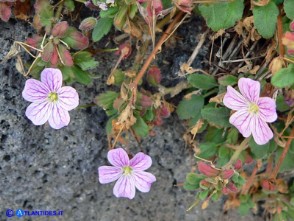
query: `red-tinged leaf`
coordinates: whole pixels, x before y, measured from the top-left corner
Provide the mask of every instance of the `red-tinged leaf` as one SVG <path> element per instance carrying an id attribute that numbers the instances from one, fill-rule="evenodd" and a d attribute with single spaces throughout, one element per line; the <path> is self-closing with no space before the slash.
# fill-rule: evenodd
<path id="1" fill-rule="evenodd" d="M 54 25 L 54 28 L 53 26 L 51 34 L 55 37 L 59 37 L 60 38 L 64 37 L 67 30 L 69 26 L 67 22 L 68 21 L 63 21 L 61 22 L 60 22 Z"/>
<path id="2" fill-rule="evenodd" d="M 45 46 L 43 50 L 43 52 L 41 56 L 43 61 L 48 62 L 51 60 L 53 54 L 54 48 L 54 46 L 52 42 L 50 42 L 52 41 L 48 42 Z"/>
<path id="3" fill-rule="evenodd" d="M 89 39 L 80 32 L 75 29 L 76 28 L 70 27 L 69 27 L 66 33 L 64 38 L 61 39 L 69 45 L 69 47 L 70 47 L 77 50 L 82 50 L 88 47 L 89 43 Z"/>
<path id="4" fill-rule="evenodd" d="M 234 167 L 237 171 L 238 170 L 242 168 L 242 161 L 239 159 L 238 159 L 235 164 Z"/>
<path id="5" fill-rule="evenodd" d="M 154 11 L 154 15 L 156 16 L 160 14 L 161 13 L 163 9 L 163 5 L 161 0 L 155 0 L 151 1 L 148 1 L 148 4 L 146 9 L 148 14 L 148 17 L 149 15 L 152 19 L 153 15 L 153 11 Z"/>
<path id="6" fill-rule="evenodd" d="M 43 38 L 42 37 L 38 35 L 35 35 L 31 38 L 27 38 L 27 39 L 25 43 L 33 47 L 37 48 L 39 47 L 41 43 Z"/>
<path id="7" fill-rule="evenodd" d="M 58 54 L 57 47 L 55 44 L 54 49 L 51 59 L 51 67 L 57 67 L 57 66 L 59 59 Z"/>
<path id="8" fill-rule="evenodd" d="M 3 21 L 7 22 L 9 19 L 11 15 L 11 7 L 9 6 L 5 3 L 0 3 L 0 17 Z"/>
<path id="9" fill-rule="evenodd" d="M 31 1 L 29 0 L 25 0 L 23 1 L 16 1 L 16 3 L 14 9 L 14 14 L 16 18 L 23 20 L 27 20 L 29 17 L 29 15 L 31 11 Z"/>
<path id="10" fill-rule="evenodd" d="M 234 170 L 232 169 L 228 169 L 230 170 L 226 170 L 222 171 L 222 178 L 225 179 L 230 179 L 234 174 Z"/>
<path id="11" fill-rule="evenodd" d="M 146 108 L 151 107 L 153 103 L 152 99 L 148 96 L 144 95 L 142 95 L 141 98 L 140 102 L 142 107 Z"/>
<path id="12" fill-rule="evenodd" d="M 58 44 L 58 46 L 59 53 L 61 57 L 60 59 L 62 60 L 62 64 L 63 62 L 65 66 L 71 66 L 73 65 L 73 61 L 72 57 L 70 53 L 66 48 L 66 47 L 60 44 L 59 46 Z"/>
<path id="13" fill-rule="evenodd" d="M 151 66 L 148 71 L 147 75 L 147 79 L 148 83 L 154 86 L 156 86 L 160 83 L 161 79 L 161 73 L 160 69 L 156 66 Z"/>
<path id="14" fill-rule="evenodd" d="M 124 59 L 128 58 L 131 54 L 132 52 L 132 48 L 130 44 L 131 43 L 125 42 L 127 43 L 124 43 L 119 46 L 119 50 L 114 53 L 117 55 L 123 56 L 121 57 Z"/>
<path id="15" fill-rule="evenodd" d="M 93 17 L 90 17 L 86 18 L 83 20 L 79 26 L 79 29 L 83 31 L 87 31 L 91 30 L 95 27 L 97 23 L 97 19 Z"/>
<path id="16" fill-rule="evenodd" d="M 203 162 L 198 162 L 197 164 L 199 172 L 209 177 L 214 177 L 218 175 L 219 173 L 219 171 L 211 166 Z"/>
<path id="17" fill-rule="evenodd" d="M 224 195 L 228 195 L 230 191 L 229 190 L 227 187 L 223 187 L 222 192 Z"/>
<path id="18" fill-rule="evenodd" d="M 162 106 L 160 109 L 160 113 L 161 117 L 166 118 L 168 118 L 169 117 L 171 113 L 169 108 L 166 106 Z"/>
<path id="19" fill-rule="evenodd" d="M 238 192 L 238 188 L 236 187 L 234 183 L 230 182 L 231 183 L 228 183 L 226 187 L 231 191 L 235 193 Z"/>

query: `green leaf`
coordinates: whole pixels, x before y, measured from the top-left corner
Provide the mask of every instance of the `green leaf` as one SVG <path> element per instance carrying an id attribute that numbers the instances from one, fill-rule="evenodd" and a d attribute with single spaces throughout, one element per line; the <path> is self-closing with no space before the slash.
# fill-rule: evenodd
<path id="1" fill-rule="evenodd" d="M 200 74 L 190 74 L 187 79 L 188 79 L 188 81 L 193 87 L 201 89 L 205 89 L 205 90 L 213 88 L 217 86 L 217 83 L 214 77 L 208 75 Z"/>
<path id="2" fill-rule="evenodd" d="M 104 35 L 108 34 L 113 24 L 113 19 L 111 18 L 100 18 L 97 22 L 96 26 L 95 26 L 93 31 L 92 34 L 92 39 L 95 43 L 96 42 L 100 40 L 101 40 Z"/>
<path id="3" fill-rule="evenodd" d="M 186 177 L 186 181 L 190 184 L 196 186 L 198 186 L 197 188 L 199 188 L 199 185 L 200 182 L 203 178 L 204 177 L 194 173 L 188 173 Z"/>
<path id="4" fill-rule="evenodd" d="M 283 95 L 279 94 L 277 97 L 276 102 L 277 106 L 277 110 L 281 112 L 284 112 L 289 110 L 290 108 L 286 102 L 285 103 L 285 99 Z"/>
<path id="5" fill-rule="evenodd" d="M 254 24 L 257 29 L 258 33 L 263 37 L 267 39 L 272 38 L 274 34 L 276 29 L 277 17 L 279 13 L 279 12 L 278 8 L 276 4 L 270 1 L 267 5 L 263 6 L 254 6 L 253 12 L 254 18 Z"/>
<path id="6" fill-rule="evenodd" d="M 52 19 L 54 16 L 54 10 L 52 6 L 51 4 L 50 6 L 50 2 L 42 1 L 40 4 L 41 8 L 39 12 L 40 22 L 42 25 L 42 26 L 46 27 L 46 30 L 51 27 L 53 21 Z"/>
<path id="7" fill-rule="evenodd" d="M 65 7 L 71 12 L 73 12 L 75 8 L 75 5 L 73 0 L 65 0 L 64 3 Z"/>
<path id="8" fill-rule="evenodd" d="M 147 109 L 147 110 L 143 117 L 144 120 L 150 122 L 154 119 L 155 115 L 154 117 L 154 113 L 152 109 Z"/>
<path id="9" fill-rule="evenodd" d="M 244 6 L 243 0 L 232 0 L 234 1 L 226 2 L 221 2 L 213 4 L 212 3 L 208 4 L 203 4 L 199 5 L 199 9 L 201 14 L 205 19 L 207 24 L 213 31 L 217 31 L 221 29 L 226 29 L 231 27 L 234 26 L 237 21 L 241 19 L 243 14 Z"/>
<path id="10" fill-rule="evenodd" d="M 207 120 L 210 124 L 215 125 L 221 127 L 229 127 L 230 125 L 229 120 L 230 114 L 230 110 L 224 107 L 217 108 L 211 107 L 206 107 L 201 110 L 201 114 L 203 118 L 203 119 Z"/>
<path id="11" fill-rule="evenodd" d="M 212 142 L 204 142 L 199 145 L 200 151 L 199 157 L 206 159 L 208 159 L 212 157 L 217 153 L 217 149 L 218 149 L 216 144 Z"/>
<path id="12" fill-rule="evenodd" d="M 223 135 L 224 133 L 223 134 L 223 129 L 221 129 L 213 127 L 209 126 L 205 135 L 204 140 L 209 142 L 213 142 L 217 144 L 219 144 L 225 141 L 225 136 Z"/>
<path id="13" fill-rule="evenodd" d="M 80 51 L 74 54 L 74 63 L 80 67 L 84 71 L 92 69 L 98 66 L 99 62 L 97 61 L 93 58 L 91 53 L 86 51 Z"/>
<path id="14" fill-rule="evenodd" d="M 67 78 L 75 80 L 80 83 L 83 84 L 87 85 L 87 84 L 91 83 L 92 79 L 90 77 L 88 72 L 84 71 L 78 67 L 76 66 L 67 67 L 69 66 L 64 66 L 59 69 L 61 69 L 63 74 L 67 76 Z"/>
<path id="15" fill-rule="evenodd" d="M 208 188 L 207 190 L 201 191 L 199 194 L 199 199 L 201 200 L 205 200 L 208 195 L 209 191 Z"/>
<path id="16" fill-rule="evenodd" d="M 231 128 L 228 133 L 226 141 L 226 143 L 231 144 L 237 144 L 239 133 L 237 129 L 235 128 Z"/>
<path id="17" fill-rule="evenodd" d="M 265 158 L 275 149 L 276 145 L 274 141 L 272 140 L 266 144 L 262 145 L 257 145 L 252 136 L 249 142 L 249 146 L 254 158 L 257 159 Z"/>
<path id="18" fill-rule="evenodd" d="M 218 80 L 219 84 L 223 86 L 227 86 L 232 85 L 230 86 L 237 84 L 238 80 L 239 79 L 235 76 L 231 75 L 227 75 L 220 77 Z"/>
<path id="19" fill-rule="evenodd" d="M 118 11 L 118 7 L 109 7 L 111 8 L 107 8 L 109 9 L 104 11 L 102 10 L 101 10 L 99 15 L 100 15 L 101 18 L 114 18 L 115 15 Z"/>
<path id="20" fill-rule="evenodd" d="M 91 83 L 92 79 L 90 77 L 88 72 L 83 70 L 76 66 L 73 66 L 72 69 L 75 76 L 76 81 L 82 84 L 87 85 Z"/>
<path id="21" fill-rule="evenodd" d="M 112 91 L 108 91 L 106 92 L 101 94 L 95 98 L 95 103 L 97 104 L 105 110 L 113 109 L 113 104 L 115 100 L 119 95 L 117 92 Z"/>
<path id="22" fill-rule="evenodd" d="M 271 82 L 274 86 L 279 88 L 290 87 L 294 84 L 294 64 L 290 64 L 287 68 L 283 68 L 279 70 L 279 71 L 275 73 L 271 79 Z"/>
<path id="23" fill-rule="evenodd" d="M 146 124 L 142 117 L 138 116 L 136 116 L 136 122 L 132 127 L 133 131 L 134 130 L 136 134 L 137 135 L 141 137 L 144 137 L 148 135 L 149 129 L 148 125 Z"/>
<path id="24" fill-rule="evenodd" d="M 183 99 L 179 104 L 176 111 L 180 119 L 183 120 L 189 119 L 199 115 L 200 112 L 204 104 L 204 99 L 202 96 L 192 95 L 190 99 Z"/>
<path id="25" fill-rule="evenodd" d="M 292 0 L 285 0 L 284 3 L 284 10 L 288 18 L 294 20 L 294 1 Z"/>

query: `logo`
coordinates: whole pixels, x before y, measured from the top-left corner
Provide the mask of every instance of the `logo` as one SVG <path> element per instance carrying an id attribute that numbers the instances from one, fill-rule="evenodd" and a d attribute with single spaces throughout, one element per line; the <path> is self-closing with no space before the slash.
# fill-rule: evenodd
<path id="1" fill-rule="evenodd" d="M 15 215 L 16 213 L 16 217 L 17 215 L 19 218 L 23 216 L 25 215 L 23 214 L 25 214 L 23 210 L 19 209 L 17 211 L 16 209 Z"/>
<path id="2" fill-rule="evenodd" d="M 14 215 L 14 211 L 10 209 L 7 209 L 6 212 L 6 216 L 9 217 L 13 217 Z"/>

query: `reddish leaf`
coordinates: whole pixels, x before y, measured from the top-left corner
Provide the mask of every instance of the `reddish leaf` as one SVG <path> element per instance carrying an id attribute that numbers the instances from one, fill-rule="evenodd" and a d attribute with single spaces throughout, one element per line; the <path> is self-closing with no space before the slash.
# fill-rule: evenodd
<path id="1" fill-rule="evenodd" d="M 214 177 L 218 175 L 219 173 L 219 171 L 211 166 L 203 162 L 198 162 L 197 164 L 199 172 L 209 177 Z"/>
<path id="2" fill-rule="evenodd" d="M 67 22 L 65 21 L 61 22 L 60 22 L 54 25 L 54 26 L 51 33 L 54 37 L 58 37 L 60 38 L 64 37 L 66 32 L 68 28 L 69 27 Z"/>
<path id="3" fill-rule="evenodd" d="M 132 48 L 130 44 L 131 43 L 125 42 L 127 43 L 124 43 L 119 46 L 119 50 L 115 52 L 117 53 L 114 53 L 117 55 L 121 55 L 123 59 L 124 59 L 128 58 L 131 54 L 132 52 Z"/>
<path id="4" fill-rule="evenodd" d="M 160 69 L 156 66 L 151 66 L 149 69 L 148 73 L 147 74 L 147 79 L 148 83 L 154 86 L 156 86 L 160 83 L 161 79 L 161 73 Z"/>
<path id="5" fill-rule="evenodd" d="M 30 0 L 25 0 L 23 1 L 16 1 L 16 4 L 14 8 L 14 14 L 16 18 L 23 20 L 27 20 L 29 17 L 29 16 L 31 9 L 31 5 Z"/>
<path id="6" fill-rule="evenodd" d="M 242 168 L 242 161 L 239 159 L 238 159 L 235 164 L 234 167 L 237 171 L 238 170 Z"/>
<path id="7" fill-rule="evenodd" d="M 272 181 L 268 180 L 263 180 L 262 183 L 263 190 L 264 189 L 268 191 L 275 191 L 276 190 L 276 186 Z"/>
<path id="8" fill-rule="evenodd" d="M 193 0 L 176 0 L 175 3 L 175 4 L 180 10 L 189 14 L 190 14 L 193 8 Z"/>
<path id="9" fill-rule="evenodd" d="M 0 17 L 3 21 L 7 22 L 9 19 L 11 15 L 11 10 L 10 6 L 9 6 L 5 3 L 0 3 Z"/>
<path id="10" fill-rule="evenodd" d="M 59 59 L 58 54 L 57 47 L 55 44 L 54 49 L 51 59 L 51 67 L 57 67 L 57 66 Z"/>
<path id="11" fill-rule="evenodd" d="M 167 106 L 163 105 L 160 109 L 160 115 L 164 118 L 168 118 L 170 115 L 170 110 Z"/>
<path id="12" fill-rule="evenodd" d="M 73 61 L 72 57 L 70 53 L 66 48 L 66 47 L 60 44 L 58 46 L 59 53 L 61 57 L 60 58 L 63 62 L 65 66 L 71 66 L 73 65 Z"/>
<path id="13" fill-rule="evenodd" d="M 226 187 L 231 191 L 235 193 L 236 192 L 238 192 L 238 188 L 236 187 L 234 183 L 230 182 L 231 183 L 228 183 Z"/>
<path id="14" fill-rule="evenodd" d="M 27 38 L 27 39 L 25 43 L 33 47 L 37 48 L 39 47 L 41 43 L 43 38 L 42 37 L 38 35 L 35 35 L 31 38 Z"/>
<path id="15" fill-rule="evenodd" d="M 151 107 L 153 103 L 151 98 L 149 96 L 143 95 L 141 97 L 141 101 L 140 102 L 142 107 L 146 108 Z"/>
<path id="16" fill-rule="evenodd" d="M 48 42 L 45 46 L 43 50 L 43 52 L 41 56 L 43 61 L 48 62 L 51 60 L 53 54 L 54 48 L 54 46 L 52 42 L 50 42 L 52 41 Z"/>
<path id="17" fill-rule="evenodd" d="M 222 171 L 222 178 L 225 179 L 230 179 L 234 174 L 234 170 L 232 169 L 228 169 L 230 170 L 226 170 Z"/>
<path id="18" fill-rule="evenodd" d="M 80 32 L 75 29 L 76 28 L 70 27 L 69 27 L 66 33 L 64 38 L 62 40 L 68 44 L 71 48 L 78 50 L 82 50 L 88 47 L 89 43 L 89 39 Z"/>
<path id="19" fill-rule="evenodd" d="M 96 26 L 97 20 L 97 19 L 93 17 L 89 17 L 85 19 L 84 19 L 79 26 L 79 29 L 83 31 L 87 31 L 91 30 Z"/>

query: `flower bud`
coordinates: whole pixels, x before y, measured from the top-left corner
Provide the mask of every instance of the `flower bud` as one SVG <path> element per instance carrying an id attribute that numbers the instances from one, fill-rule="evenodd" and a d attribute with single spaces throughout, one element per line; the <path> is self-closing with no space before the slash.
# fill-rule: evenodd
<path id="1" fill-rule="evenodd" d="M 167 106 L 163 105 L 160 109 L 160 116 L 164 118 L 168 118 L 170 115 L 170 110 Z"/>
<path id="2" fill-rule="evenodd" d="M 132 48 L 130 44 L 131 43 L 126 42 L 122 44 L 119 47 L 118 52 L 117 50 L 115 54 L 118 55 L 122 56 L 123 60 L 124 59 L 128 58 L 131 54 L 132 52 Z"/>
<path id="3" fill-rule="evenodd" d="M 218 175 L 219 173 L 219 171 L 211 166 L 203 162 L 198 162 L 197 164 L 199 172 L 209 177 L 214 177 Z"/>
<path id="4" fill-rule="evenodd" d="M 269 68 L 272 73 L 273 74 L 274 74 L 280 70 L 285 64 L 283 58 L 279 57 L 275 57 L 277 58 L 274 58 L 271 62 L 269 66 Z"/>
<path id="5" fill-rule="evenodd" d="M 294 22 L 293 20 L 290 24 L 290 30 L 293 31 L 294 31 Z"/>
<path id="6" fill-rule="evenodd" d="M 175 5 L 182 11 L 187 13 L 190 14 L 193 8 L 193 0 L 173 0 Z"/>
<path id="7" fill-rule="evenodd" d="M 148 73 L 147 74 L 147 80 L 149 84 L 153 86 L 157 86 L 160 83 L 161 79 L 161 73 L 160 69 L 156 66 L 151 66 L 149 69 Z"/>
<path id="8" fill-rule="evenodd" d="M 86 18 L 83 20 L 79 26 L 79 29 L 83 31 L 87 31 L 91 30 L 95 27 L 97 23 L 97 19 L 93 17 L 90 17 Z"/>
<path id="9" fill-rule="evenodd" d="M 263 180 L 262 183 L 263 190 L 264 189 L 268 191 L 275 191 L 276 190 L 276 186 L 272 181 L 268 180 Z"/>

